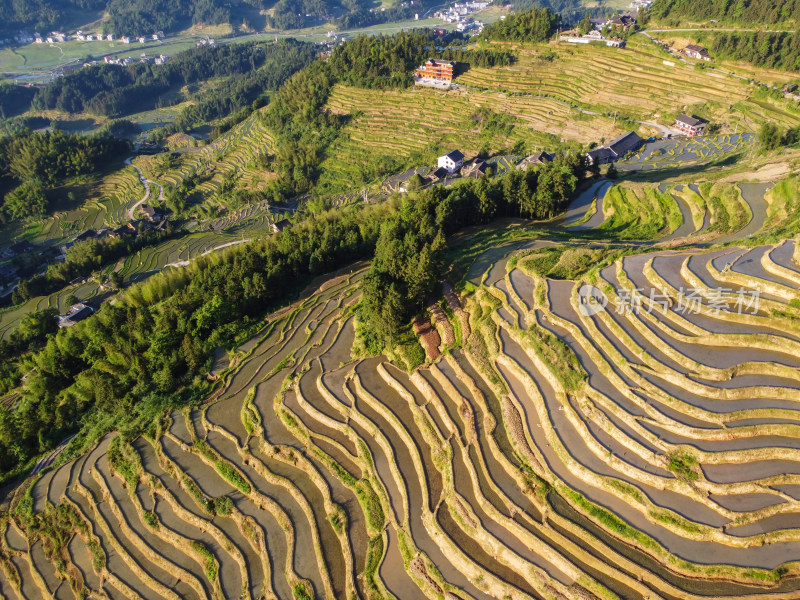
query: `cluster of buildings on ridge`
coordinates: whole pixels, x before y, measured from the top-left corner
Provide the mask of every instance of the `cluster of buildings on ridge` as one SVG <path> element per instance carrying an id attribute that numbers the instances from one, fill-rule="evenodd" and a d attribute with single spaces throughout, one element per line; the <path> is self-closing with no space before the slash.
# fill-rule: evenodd
<path id="1" fill-rule="evenodd" d="M 627 32 L 630 28 L 635 26 L 636 20 L 634 16 L 629 14 L 617 14 L 606 20 L 600 19 L 590 19 L 594 30 L 582 35 L 578 35 L 577 32 L 569 32 L 559 37 L 560 41 L 564 41 L 570 43 L 579 43 L 588 44 L 594 42 L 599 42 L 611 47 L 625 47 L 625 41 L 621 39 L 603 35 L 603 31 L 618 31 Z"/>
<path id="2" fill-rule="evenodd" d="M 483 30 L 484 25 L 481 21 L 476 21 L 468 15 L 487 9 L 491 2 L 481 0 L 477 1 L 456 2 L 445 10 L 435 12 L 433 17 L 441 19 L 448 23 L 455 24 L 458 31 L 462 32 L 471 31 L 475 36 Z"/>
<path id="3" fill-rule="evenodd" d="M 636 151 L 646 142 L 634 132 L 628 132 L 618 137 L 607 144 L 589 151 L 587 155 L 588 164 L 607 164 L 625 158 L 628 154 Z M 706 121 L 690 116 L 681 113 L 675 120 L 671 127 L 681 135 L 689 137 L 701 136 L 705 132 Z"/>
<path id="4" fill-rule="evenodd" d="M 464 154 L 458 150 L 453 150 L 437 158 L 437 168 L 427 176 L 430 181 L 435 182 L 443 180 L 448 177 L 452 177 L 459 173 L 463 177 L 479 177 L 484 174 L 489 166 L 483 159 L 476 158 L 466 166 L 464 162 Z M 639 149 L 645 142 L 636 132 L 627 132 L 608 143 L 587 153 L 587 158 L 590 164 L 607 164 L 623 158 L 630 153 Z M 675 120 L 673 127 L 681 133 L 689 137 L 695 137 L 703 134 L 706 123 L 699 119 L 681 113 Z M 553 157 L 545 152 L 539 152 L 526 157 L 515 166 L 520 169 L 526 169 L 532 166 L 552 162 Z"/>
<path id="5" fill-rule="evenodd" d="M 55 31 L 44 36 L 36 32 L 30 41 L 38 44 L 49 43 L 47 44 L 62 43 L 72 39 L 80 41 L 114 41 L 118 38 L 113 34 L 89 34 L 79 30 L 73 35 Z M 164 35 L 163 31 L 159 31 L 149 36 L 141 36 L 133 38 L 129 36 L 123 36 L 118 39 L 123 43 L 128 44 L 135 40 L 141 43 L 145 43 L 149 41 L 157 41 L 163 39 Z"/>
<path id="6" fill-rule="evenodd" d="M 478 178 L 485 174 L 491 165 L 481 158 L 476 158 L 465 165 L 465 157 L 462 151 L 455 149 L 437 158 L 437 168 L 428 174 L 425 179 L 432 183 L 443 181 L 449 178 L 459 176 L 467 178 Z M 539 152 L 526 157 L 515 166 L 523 170 L 535 165 L 551 163 L 554 157 L 544 152 Z M 405 191 L 405 188 L 401 187 L 401 191 Z"/>
<path id="7" fill-rule="evenodd" d="M 138 62 L 146 63 L 152 61 L 158 66 L 167 62 L 169 58 L 168 56 L 162 54 L 157 56 L 149 56 L 145 53 L 142 53 L 138 59 L 133 57 L 117 58 L 116 59 L 109 56 L 104 57 L 102 63 L 122 66 L 126 66 Z M 88 62 L 83 63 L 83 67 L 100 64 L 100 61 L 93 60 Z"/>

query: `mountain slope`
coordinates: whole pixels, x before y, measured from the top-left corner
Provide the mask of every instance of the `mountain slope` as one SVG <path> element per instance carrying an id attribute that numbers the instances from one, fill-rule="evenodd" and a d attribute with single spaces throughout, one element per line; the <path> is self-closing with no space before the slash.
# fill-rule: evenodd
<path id="1" fill-rule="evenodd" d="M 797 19 L 800 14 L 800 0 L 729 0 L 721 2 L 714 0 L 655 0 L 651 8 L 651 15 L 655 20 L 692 21 L 706 21 L 713 20 L 742 25 L 767 24 L 773 24 L 793 22 L 797 24 Z"/>

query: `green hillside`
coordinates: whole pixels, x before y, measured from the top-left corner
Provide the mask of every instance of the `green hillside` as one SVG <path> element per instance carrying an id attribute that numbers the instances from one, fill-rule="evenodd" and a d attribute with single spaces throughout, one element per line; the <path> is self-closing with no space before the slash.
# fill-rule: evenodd
<path id="1" fill-rule="evenodd" d="M 742 0 L 721 2 L 713 0 L 655 0 L 650 9 L 650 15 L 655 20 L 667 23 L 704 22 L 714 21 L 743 26 L 764 24 L 771 25 L 779 24 L 797 27 L 800 16 L 800 0 Z"/>

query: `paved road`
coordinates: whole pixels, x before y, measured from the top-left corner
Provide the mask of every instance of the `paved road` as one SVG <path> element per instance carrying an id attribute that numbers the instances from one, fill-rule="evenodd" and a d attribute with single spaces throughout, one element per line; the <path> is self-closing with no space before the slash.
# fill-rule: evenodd
<path id="1" fill-rule="evenodd" d="M 159 188 L 158 202 L 164 202 L 164 190 L 162 185 L 154 181 L 146 179 L 140 168 L 132 163 L 132 157 L 127 158 L 124 163 L 135 169 L 141 182 L 145 187 L 145 194 L 141 199 L 128 210 L 127 215 L 130 220 L 135 220 L 134 212 L 141 205 L 146 202 L 150 194 L 150 184 L 153 184 Z"/>

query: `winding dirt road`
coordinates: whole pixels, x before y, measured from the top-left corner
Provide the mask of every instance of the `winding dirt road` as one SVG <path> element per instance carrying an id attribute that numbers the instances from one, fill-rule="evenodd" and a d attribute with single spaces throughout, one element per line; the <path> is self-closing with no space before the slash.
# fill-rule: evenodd
<path id="1" fill-rule="evenodd" d="M 164 202 L 164 190 L 162 185 L 154 181 L 146 179 L 142 171 L 139 167 L 132 163 L 132 157 L 130 157 L 124 161 L 126 165 L 128 165 L 135 169 L 141 182 L 145 187 L 146 191 L 143 197 L 127 211 L 127 216 L 131 221 L 135 219 L 134 213 L 139 206 L 146 202 L 150 195 L 150 184 L 156 185 L 159 189 L 158 202 Z"/>

